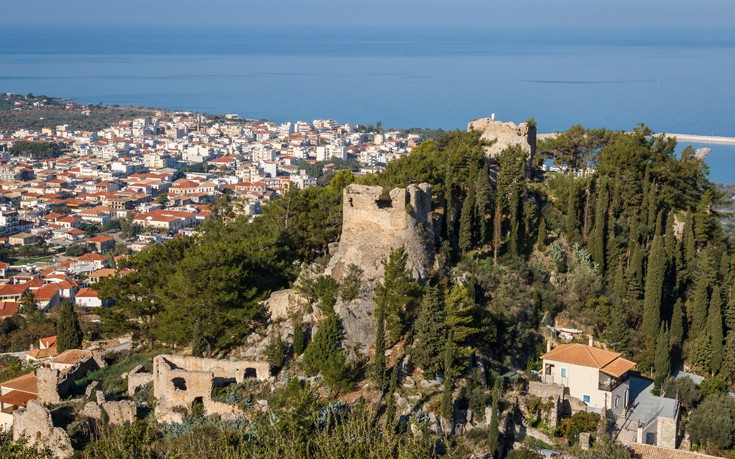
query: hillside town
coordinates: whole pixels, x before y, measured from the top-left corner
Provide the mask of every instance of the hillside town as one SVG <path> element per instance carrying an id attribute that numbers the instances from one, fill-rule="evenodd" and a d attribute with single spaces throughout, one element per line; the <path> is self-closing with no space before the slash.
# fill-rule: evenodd
<path id="1" fill-rule="evenodd" d="M 216 122 L 206 116 L 185 112 L 158 112 L 156 117 L 132 119 L 95 132 L 77 130 L 69 124 L 34 131 L 26 129 L 0 133 L 0 243 L 8 249 L 5 256 L 16 263 L 0 262 L 2 315 L 13 315 L 22 296 L 30 291 L 44 312 L 68 299 L 83 307 L 102 306 L 93 287 L 97 279 L 114 274 L 115 258 L 143 250 L 148 245 L 191 233 L 212 214 L 212 205 L 223 195 L 229 195 L 235 215 L 257 216 L 263 207 L 293 187 L 302 189 L 317 185 L 317 177 L 308 175 L 309 166 L 317 166 L 319 171 L 328 171 L 336 162 L 361 174 L 377 171 L 386 163 L 407 154 L 421 140 L 418 135 L 399 132 L 358 132 L 358 126 L 323 120 L 277 123 L 242 120 L 236 115 L 227 115 Z M 11 154 L 18 145 L 58 145 L 61 153 L 40 158 L 22 154 Z M 13 102 L 17 110 L 30 109 L 45 101 L 19 99 Z M 67 104 L 68 109 L 85 111 L 85 106 Z"/>

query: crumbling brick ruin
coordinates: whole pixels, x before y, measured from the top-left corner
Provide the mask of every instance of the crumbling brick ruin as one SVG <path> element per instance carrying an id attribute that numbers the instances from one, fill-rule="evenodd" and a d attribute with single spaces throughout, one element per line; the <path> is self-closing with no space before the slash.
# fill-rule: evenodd
<path id="1" fill-rule="evenodd" d="M 157 403 L 155 413 L 158 420 L 162 422 L 180 422 L 183 418 L 181 410 L 190 410 L 194 402 L 201 402 L 207 415 L 215 414 L 226 415 L 242 412 L 237 406 L 215 401 L 211 399 L 212 388 L 233 383 L 241 383 L 250 378 L 256 378 L 261 381 L 270 378 L 270 365 L 264 362 L 242 361 L 232 361 L 172 355 L 159 355 L 153 359 L 153 389 Z"/>
<path id="2" fill-rule="evenodd" d="M 50 412 L 39 401 L 33 400 L 29 400 L 26 407 L 17 409 L 13 414 L 14 419 L 13 424 L 13 440 L 16 441 L 25 436 L 28 440 L 30 446 L 48 447 L 56 458 L 67 458 L 72 456 L 73 452 L 71 441 L 69 435 L 61 427 L 54 427 Z"/>
<path id="3" fill-rule="evenodd" d="M 431 186 L 425 183 L 418 185 L 410 185 L 406 188 L 395 188 L 386 195 L 382 187 L 351 184 L 345 188 L 343 196 L 343 226 L 339 243 L 333 246 L 333 256 L 327 269 L 328 273 L 339 280 L 348 264 L 355 264 L 363 270 L 366 279 L 376 279 L 383 276 L 382 260 L 388 257 L 391 250 L 403 246 L 407 254 L 407 266 L 415 278 L 425 279 L 433 262 L 435 250 L 435 239 L 432 215 Z"/>
<path id="4" fill-rule="evenodd" d="M 517 125 L 511 122 L 503 122 L 497 121 L 492 118 L 483 118 L 472 121 L 468 124 L 468 131 L 474 130 L 482 132 L 481 139 L 495 142 L 490 146 L 486 148 L 486 155 L 491 158 L 497 157 L 501 151 L 510 146 L 519 145 L 528 155 L 529 163 L 535 154 L 536 146 L 536 127 L 525 122 L 521 123 Z"/>

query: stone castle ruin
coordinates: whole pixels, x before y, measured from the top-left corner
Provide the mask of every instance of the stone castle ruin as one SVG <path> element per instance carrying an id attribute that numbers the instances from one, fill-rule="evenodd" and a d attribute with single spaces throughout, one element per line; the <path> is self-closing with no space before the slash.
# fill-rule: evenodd
<path id="1" fill-rule="evenodd" d="M 54 427 L 51 414 L 38 400 L 28 400 L 26 408 L 20 408 L 13 413 L 14 420 L 13 425 L 13 440 L 17 441 L 25 437 L 29 446 L 48 447 L 56 458 L 70 458 L 73 454 L 71 439 L 65 430 L 59 427 Z"/>
<path id="2" fill-rule="evenodd" d="M 343 194 L 343 225 L 340 240 L 330 247 L 333 254 L 326 271 L 339 281 L 349 264 L 355 264 L 363 270 L 365 279 L 376 279 L 383 276 L 382 260 L 386 259 L 393 249 L 404 247 L 407 255 L 407 267 L 416 279 L 425 279 L 434 260 L 435 244 L 435 236 L 432 215 L 432 197 L 430 184 L 425 183 L 417 185 L 410 185 L 406 188 L 395 188 L 386 194 L 382 187 L 352 184 L 345 188 Z"/>
<path id="3" fill-rule="evenodd" d="M 497 157 L 501 151 L 510 146 L 519 145 L 528 154 L 529 162 L 532 160 L 536 149 L 536 127 L 526 122 L 521 123 L 517 125 L 511 122 L 505 122 L 497 121 L 493 118 L 483 118 L 471 121 L 468 125 L 468 131 L 478 131 L 482 133 L 481 139 L 494 143 L 490 146 L 486 147 L 486 156 L 493 158 Z"/>
<path id="4" fill-rule="evenodd" d="M 217 414 L 226 415 L 241 413 L 240 407 L 213 400 L 211 395 L 214 388 L 243 382 L 250 377 L 262 381 L 270 377 L 270 365 L 264 362 L 242 361 L 232 361 L 172 355 L 159 355 L 154 358 L 152 379 L 154 395 L 157 401 L 155 413 L 159 422 L 179 422 L 183 420 L 182 410 L 189 410 L 195 402 L 202 402 L 206 415 Z"/>

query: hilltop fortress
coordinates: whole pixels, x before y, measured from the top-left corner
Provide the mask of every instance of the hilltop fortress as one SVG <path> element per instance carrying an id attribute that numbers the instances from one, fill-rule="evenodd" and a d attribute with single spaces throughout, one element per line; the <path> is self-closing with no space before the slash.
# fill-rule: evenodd
<path id="1" fill-rule="evenodd" d="M 406 188 L 395 188 L 386 194 L 384 189 L 378 186 L 350 185 L 343 191 L 343 225 L 340 241 L 329 246 L 333 255 L 327 269 L 328 273 L 337 279 L 341 278 L 348 264 L 355 264 L 363 270 L 365 279 L 376 279 L 383 276 L 382 260 L 388 257 L 392 249 L 404 247 L 407 255 L 407 267 L 416 279 L 425 279 L 433 263 L 435 250 L 435 235 L 431 201 L 432 194 L 430 185 L 426 183 L 410 185 Z"/>

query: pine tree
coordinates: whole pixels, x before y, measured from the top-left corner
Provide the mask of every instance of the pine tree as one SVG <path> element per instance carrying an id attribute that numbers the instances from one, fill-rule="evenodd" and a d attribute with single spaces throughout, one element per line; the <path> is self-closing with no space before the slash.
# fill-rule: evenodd
<path id="1" fill-rule="evenodd" d="M 671 370 L 669 334 L 665 325 L 660 328 L 656 341 L 655 358 L 655 390 L 658 391 L 663 383 L 669 375 Z"/>
<path id="2" fill-rule="evenodd" d="M 475 239 L 474 235 L 475 233 L 474 225 L 475 221 L 475 194 L 474 190 L 471 186 L 467 192 L 461 211 L 459 226 L 459 244 L 460 250 L 464 253 L 466 253 L 474 247 Z"/>
<path id="3" fill-rule="evenodd" d="M 607 222 L 607 218 L 609 202 L 609 197 L 606 179 L 602 179 L 599 185 L 599 189 L 595 207 L 595 221 L 591 246 L 591 254 L 595 262 L 599 265 L 601 272 L 605 272 L 606 266 L 606 259 L 605 255 L 606 243 L 605 239 L 608 233 Z"/>
<path id="4" fill-rule="evenodd" d="M 536 245 L 540 251 L 545 248 L 547 240 L 547 232 L 546 220 L 542 217 L 538 229 L 537 237 L 537 241 Z"/>
<path id="5" fill-rule="evenodd" d="M 372 369 L 371 367 L 372 378 L 377 388 L 382 392 L 385 386 L 386 363 L 385 354 L 385 340 L 384 323 L 385 321 L 383 305 L 384 301 L 378 302 L 376 314 L 376 326 L 375 349 L 373 364 Z"/>
<path id="6" fill-rule="evenodd" d="M 64 302 L 59 308 L 59 313 L 57 323 L 57 351 L 60 353 L 70 349 L 80 349 L 84 336 L 80 325 L 78 317 L 71 302 Z"/>
<path id="7" fill-rule="evenodd" d="M 495 457 L 499 447 L 500 434 L 499 429 L 499 419 L 500 413 L 499 406 L 499 402 L 501 394 L 500 383 L 500 379 L 496 379 L 492 396 L 492 417 L 489 423 L 488 442 L 488 448 L 492 456 Z"/>
<path id="8" fill-rule="evenodd" d="M 445 313 L 444 305 L 437 287 L 431 286 L 426 289 L 420 312 L 414 326 L 414 344 L 411 351 L 415 364 L 428 374 L 435 374 L 442 369 L 442 359 L 446 336 Z"/>
<path id="9" fill-rule="evenodd" d="M 385 414 L 385 425 L 387 430 L 392 433 L 396 431 L 398 420 L 396 416 L 397 410 L 395 398 L 395 394 L 397 387 L 398 374 L 399 370 L 399 365 L 396 363 L 392 369 L 387 393 L 386 394 L 387 400 Z"/>
<path id="10" fill-rule="evenodd" d="M 294 328 L 293 341 L 293 347 L 294 355 L 297 356 L 301 355 L 304 351 L 306 346 L 306 339 L 302 324 L 298 322 Z"/>
<path id="11" fill-rule="evenodd" d="M 689 331 L 689 338 L 696 338 L 700 336 L 704 333 L 707 321 L 709 297 L 708 290 L 708 283 L 706 277 L 700 273 L 694 284 L 694 292 L 692 301 L 691 312 L 692 316 L 691 321 L 691 327 Z"/>
<path id="12" fill-rule="evenodd" d="M 492 212 L 492 191 L 490 183 L 488 163 L 485 163 L 482 169 L 479 171 L 476 183 L 475 201 L 476 207 L 476 216 L 479 242 L 484 245 L 489 243 L 491 239 L 491 233 L 490 224 Z"/>
<path id="13" fill-rule="evenodd" d="M 661 318 L 661 311 L 663 287 L 666 269 L 666 259 L 661 234 L 655 234 L 653 240 L 647 266 L 645 290 L 644 293 L 644 306 L 642 330 L 648 337 L 655 338 L 658 332 Z"/>
<path id="14" fill-rule="evenodd" d="M 713 290 L 707 317 L 707 329 L 711 340 L 710 342 L 713 354 L 710 366 L 713 373 L 717 373 L 720 369 L 722 362 L 723 340 L 722 309 L 722 304 L 720 292 L 720 288 L 717 284 Z"/>

